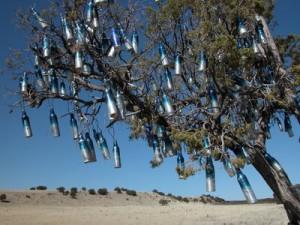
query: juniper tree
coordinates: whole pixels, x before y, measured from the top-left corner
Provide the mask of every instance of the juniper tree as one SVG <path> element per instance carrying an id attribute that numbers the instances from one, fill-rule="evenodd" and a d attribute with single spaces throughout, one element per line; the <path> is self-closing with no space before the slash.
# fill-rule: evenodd
<path id="1" fill-rule="evenodd" d="M 127 4 L 104 0 L 87 1 L 83 0 L 66 0 L 53 3 L 48 9 L 37 11 L 33 9 L 19 15 L 21 23 L 29 37 L 29 53 L 25 52 L 26 59 L 34 59 L 29 69 L 24 70 L 25 65 L 16 67 L 20 78 L 20 101 L 16 105 L 21 106 L 26 138 L 32 136 L 29 119 L 25 111 L 27 107 L 38 108 L 47 101 L 64 100 L 68 106 L 74 141 L 79 143 L 85 162 L 96 161 L 93 141 L 89 132 L 93 131 L 94 143 L 101 149 L 105 159 L 111 158 L 106 141 L 98 127 L 97 121 L 107 115 L 107 130 L 119 123 L 126 123 L 131 129 L 130 138 L 144 138 L 155 153 L 151 163 L 153 167 L 159 166 L 166 157 L 177 156 L 176 171 L 183 180 L 199 171 L 206 171 L 207 191 L 215 191 L 213 161 L 220 161 L 229 176 L 236 176 L 248 201 L 255 202 L 255 196 L 247 179 L 241 171 L 246 164 L 252 164 L 284 205 L 291 224 L 300 224 L 300 207 L 299 198 L 283 168 L 266 150 L 266 143 L 270 135 L 270 127 L 275 125 L 293 137 L 290 116 L 295 116 L 300 122 L 300 107 L 297 92 L 300 69 L 299 37 L 294 35 L 274 38 L 268 28 L 273 19 L 274 1 L 249 0 L 239 1 L 198 0 L 132 1 Z M 59 136 L 58 119 L 52 107 L 50 117 L 53 135 Z M 115 141 L 113 148 L 115 167 L 121 167 L 120 149 Z M 189 159 L 184 160 L 183 150 L 189 155 Z M 14 66 L 14 61 L 8 61 L 9 66 Z"/>

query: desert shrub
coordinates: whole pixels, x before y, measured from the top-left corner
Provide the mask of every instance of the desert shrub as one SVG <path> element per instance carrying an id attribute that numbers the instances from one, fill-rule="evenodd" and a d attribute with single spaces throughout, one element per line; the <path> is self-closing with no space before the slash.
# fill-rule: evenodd
<path id="1" fill-rule="evenodd" d="M 157 189 L 153 189 L 152 192 L 154 193 L 158 193 L 158 190 Z"/>
<path id="2" fill-rule="evenodd" d="M 78 193 L 78 191 L 76 187 L 72 187 L 70 190 L 70 193 L 76 193 L 74 194 Z"/>
<path id="3" fill-rule="evenodd" d="M 159 202 L 160 205 L 164 206 L 168 205 L 170 201 L 165 199 L 160 199 Z"/>
<path id="4" fill-rule="evenodd" d="M 35 187 L 31 187 L 30 190 L 36 190 L 36 188 Z"/>
<path id="5" fill-rule="evenodd" d="M 137 196 L 137 194 L 135 190 L 126 190 L 126 194 L 130 196 Z"/>
<path id="6" fill-rule="evenodd" d="M 193 202 L 196 202 L 194 203 L 199 202 L 199 199 L 195 198 L 193 198 Z"/>
<path id="7" fill-rule="evenodd" d="M 176 196 L 175 199 L 179 201 L 182 201 L 183 199 L 183 197 L 181 196 Z"/>
<path id="8" fill-rule="evenodd" d="M 64 190 L 63 195 L 69 195 L 70 193 L 68 190 L 66 191 L 65 192 Z"/>
<path id="9" fill-rule="evenodd" d="M 56 188 L 57 191 L 61 193 L 64 193 L 65 189 L 65 188 L 61 186 L 61 187 Z"/>
<path id="10" fill-rule="evenodd" d="M 70 192 L 70 194 L 71 198 L 76 199 L 76 197 L 77 193 L 75 192 Z"/>
<path id="11" fill-rule="evenodd" d="M 0 201 L 2 202 L 6 201 L 7 197 L 6 194 L 1 194 L 0 197 Z"/>
<path id="12" fill-rule="evenodd" d="M 82 191 L 86 191 L 86 187 L 82 187 L 81 189 Z"/>
<path id="13" fill-rule="evenodd" d="M 117 187 L 113 190 L 115 191 L 119 194 L 123 193 L 122 192 L 121 188 Z"/>
<path id="14" fill-rule="evenodd" d="M 29 195 L 24 196 L 29 199 L 32 197 Z"/>
<path id="15" fill-rule="evenodd" d="M 170 197 L 175 197 L 170 193 L 168 193 L 167 196 Z"/>
<path id="16" fill-rule="evenodd" d="M 108 190 L 105 188 L 102 188 L 98 189 L 98 194 L 101 195 L 107 195 L 108 194 Z"/>
<path id="17" fill-rule="evenodd" d="M 189 203 L 189 199 L 185 197 L 181 200 L 184 201 L 182 202 Z"/>
<path id="18" fill-rule="evenodd" d="M 96 193 L 97 192 L 93 189 L 89 189 L 88 192 L 90 195 L 95 195 Z"/>
<path id="19" fill-rule="evenodd" d="M 125 188 L 121 188 L 121 191 L 127 192 L 125 191 L 129 190 Z"/>
<path id="20" fill-rule="evenodd" d="M 47 190 L 47 187 L 45 186 L 39 185 L 41 186 L 37 186 L 36 189 L 37 190 Z"/>

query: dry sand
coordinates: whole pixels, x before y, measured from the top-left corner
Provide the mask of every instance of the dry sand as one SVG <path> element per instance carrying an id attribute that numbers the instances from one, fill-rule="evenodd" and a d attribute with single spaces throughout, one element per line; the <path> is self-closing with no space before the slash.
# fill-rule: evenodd
<path id="1" fill-rule="evenodd" d="M 162 197 L 152 193 L 140 193 L 135 197 L 124 194 L 118 194 L 114 192 L 108 194 L 107 196 L 91 195 L 85 192 L 79 193 L 77 199 L 72 199 L 57 192 L 43 191 L 26 191 L 22 192 L 2 191 L 0 193 L 6 193 L 9 203 L 0 203 L 0 225 L 7 225 L 93 225 L 165 225 L 268 225 L 282 225 L 287 224 L 288 220 L 282 205 L 270 204 L 240 205 L 214 205 L 199 203 L 180 203 L 175 201 L 171 201 L 168 206 L 161 206 L 158 202 Z"/>

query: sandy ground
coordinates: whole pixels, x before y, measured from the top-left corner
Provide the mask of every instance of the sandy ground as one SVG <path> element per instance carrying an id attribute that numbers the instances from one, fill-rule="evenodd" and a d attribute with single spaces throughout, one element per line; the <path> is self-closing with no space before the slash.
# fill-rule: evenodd
<path id="1" fill-rule="evenodd" d="M 197 225 L 280 225 L 287 224 L 287 218 L 282 205 L 270 204 L 240 205 L 212 205 L 200 203 L 179 203 L 172 200 L 168 206 L 161 206 L 158 202 L 161 197 L 150 193 L 138 193 L 138 197 L 128 196 L 124 194 L 110 193 L 108 196 L 90 195 L 86 193 L 79 193 L 77 199 L 72 199 L 68 196 L 64 196 L 56 192 L 35 191 L 17 192 L 5 192 L 1 191 L 1 193 L 6 193 L 9 203 L 0 203 L 0 225 L 7 225 L 82 225 L 86 224 L 91 225 L 161 225 Z"/>

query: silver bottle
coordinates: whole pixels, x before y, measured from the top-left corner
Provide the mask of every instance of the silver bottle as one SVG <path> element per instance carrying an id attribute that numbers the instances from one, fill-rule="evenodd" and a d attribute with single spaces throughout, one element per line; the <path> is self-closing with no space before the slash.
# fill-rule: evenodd
<path id="1" fill-rule="evenodd" d="M 59 94 L 58 79 L 54 71 L 53 71 L 51 75 L 50 90 L 52 94 Z"/>
<path id="2" fill-rule="evenodd" d="M 22 110 L 22 123 L 24 131 L 24 135 L 27 139 L 28 138 L 32 137 L 32 131 L 29 118 L 24 110 L 23 112 Z"/>
<path id="3" fill-rule="evenodd" d="M 79 131 L 77 121 L 73 113 L 71 113 L 70 116 L 70 127 L 71 125 L 73 139 L 75 140 L 79 139 Z"/>
<path id="4" fill-rule="evenodd" d="M 44 80 L 43 77 L 41 70 L 37 67 L 35 69 L 36 82 L 37 86 L 41 89 L 45 88 L 46 85 Z"/>
<path id="5" fill-rule="evenodd" d="M 164 93 L 163 92 L 162 102 L 164 109 L 167 115 L 172 116 L 174 114 L 174 110 L 170 100 L 168 96 Z"/>
<path id="6" fill-rule="evenodd" d="M 238 26 L 238 31 L 241 36 L 247 33 L 247 29 L 243 21 L 239 21 Z"/>
<path id="7" fill-rule="evenodd" d="M 72 30 L 69 25 L 66 18 L 63 16 L 61 16 L 61 21 L 63 29 L 64 35 L 66 40 L 69 41 L 73 39 L 73 34 Z"/>
<path id="8" fill-rule="evenodd" d="M 119 90 L 118 90 L 116 94 L 116 101 L 117 105 L 120 115 L 121 119 L 125 120 L 123 119 L 125 119 L 126 109 L 125 111 L 124 97 Z"/>
<path id="9" fill-rule="evenodd" d="M 64 82 L 62 81 L 61 80 L 60 87 L 60 96 L 64 97 L 65 95 L 66 97 L 66 87 Z"/>
<path id="10" fill-rule="evenodd" d="M 201 51 L 200 53 L 199 60 L 199 64 L 198 71 L 202 73 L 203 73 L 207 70 L 206 69 L 207 64 L 205 55 L 204 51 Z"/>
<path id="11" fill-rule="evenodd" d="M 171 73 L 168 69 L 166 69 L 164 74 L 165 76 L 165 80 L 167 89 L 171 91 L 172 89 L 173 91 L 173 81 Z"/>
<path id="12" fill-rule="evenodd" d="M 113 95 L 111 89 L 107 88 L 105 88 L 106 101 L 107 105 L 108 115 L 110 120 L 115 120 L 119 118 L 119 112 L 115 102 L 114 96 Z"/>
<path id="13" fill-rule="evenodd" d="M 92 0 L 90 0 L 87 5 L 87 9 L 86 20 L 87 23 L 91 23 L 93 18 L 93 15 L 94 5 Z"/>
<path id="14" fill-rule="evenodd" d="M 82 55 L 80 50 L 77 50 L 75 53 L 75 68 L 77 69 L 81 69 L 83 65 Z"/>
<path id="15" fill-rule="evenodd" d="M 78 142 L 79 146 L 83 159 L 84 163 L 87 163 L 94 162 L 93 157 L 92 159 L 92 155 L 87 142 L 81 134 L 80 133 Z"/>
<path id="16" fill-rule="evenodd" d="M 206 191 L 209 192 L 214 192 L 216 190 L 215 185 L 215 172 L 213 162 L 211 156 L 208 156 L 206 162 L 205 170 L 206 172 Z"/>
<path id="17" fill-rule="evenodd" d="M 48 27 L 48 24 L 45 19 L 42 18 L 37 11 L 33 8 L 31 8 L 33 14 L 40 25 L 43 29 L 44 29 Z"/>
<path id="18" fill-rule="evenodd" d="M 50 57 L 51 52 L 50 41 L 46 35 L 44 35 L 43 38 L 43 57 L 48 58 Z"/>
<path id="19" fill-rule="evenodd" d="M 118 49 L 120 47 L 119 38 L 116 32 L 115 28 L 112 28 L 111 32 L 112 36 L 113 46 L 116 48 L 114 49 Z"/>
<path id="20" fill-rule="evenodd" d="M 55 113 L 53 108 L 51 108 L 50 111 L 50 122 L 52 135 L 55 137 L 59 137 L 60 135 L 60 131 L 57 117 Z"/>
<path id="21" fill-rule="evenodd" d="M 181 58 L 179 54 L 177 54 L 175 58 L 175 73 L 176 75 L 180 75 L 182 71 L 181 60 Z"/>
<path id="22" fill-rule="evenodd" d="M 120 150 L 118 145 L 116 141 L 115 141 L 113 146 L 114 162 L 114 167 L 117 168 L 121 168 L 121 163 Z"/>
<path id="23" fill-rule="evenodd" d="M 108 57 L 112 57 L 111 58 L 115 57 L 115 56 L 117 52 L 116 48 L 113 46 L 111 46 L 108 52 Z"/>
<path id="24" fill-rule="evenodd" d="M 93 142 L 88 132 L 86 132 L 85 137 L 85 139 L 87 143 L 90 153 L 91 161 L 96 162 L 96 155 L 94 147 Z"/>
<path id="25" fill-rule="evenodd" d="M 161 44 L 160 43 L 159 48 L 160 59 L 162 63 L 162 65 L 167 67 L 169 65 L 169 61 L 166 54 L 166 51 L 163 45 Z"/>
<path id="26" fill-rule="evenodd" d="M 235 168 L 232 163 L 230 159 L 226 157 L 223 159 L 223 162 L 224 168 L 228 175 L 231 177 L 235 176 L 236 173 Z"/>
<path id="27" fill-rule="evenodd" d="M 134 31 L 132 35 L 132 45 L 134 53 L 137 54 L 139 53 L 139 39 L 138 35 L 136 31 Z"/>
<path id="28" fill-rule="evenodd" d="M 109 160 L 111 158 L 110 154 L 106 140 L 102 134 L 102 132 L 96 132 L 95 128 L 94 130 L 93 128 L 93 133 L 95 141 L 96 141 L 97 147 L 101 150 L 103 157 L 105 160 Z"/>
<path id="29" fill-rule="evenodd" d="M 237 169 L 236 171 L 237 175 L 237 179 L 240 186 L 248 203 L 255 203 L 256 201 L 256 197 L 248 180 L 246 176 L 242 173 L 240 169 Z"/>
<path id="30" fill-rule="evenodd" d="M 20 79 L 20 89 L 21 93 L 27 93 L 28 89 L 27 78 L 27 74 L 28 73 L 24 72 L 22 77 Z"/>

